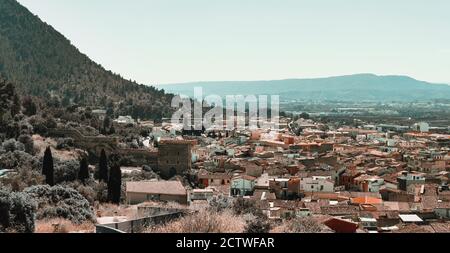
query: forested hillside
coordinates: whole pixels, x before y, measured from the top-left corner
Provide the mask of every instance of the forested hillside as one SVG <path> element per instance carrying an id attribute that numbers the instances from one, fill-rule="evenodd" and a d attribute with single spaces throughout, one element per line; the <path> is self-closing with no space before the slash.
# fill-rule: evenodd
<path id="1" fill-rule="evenodd" d="M 0 73 L 16 86 L 20 93 L 47 99 L 50 98 L 65 107 L 69 105 L 114 107 L 117 114 L 127 114 L 142 118 L 157 119 L 170 114 L 170 103 L 172 95 L 166 94 L 162 91 L 150 86 L 140 85 L 135 82 L 123 79 L 121 76 L 106 70 L 100 65 L 90 60 L 87 56 L 83 54 L 66 38 L 49 25 L 43 22 L 15 0 L 0 0 Z"/>

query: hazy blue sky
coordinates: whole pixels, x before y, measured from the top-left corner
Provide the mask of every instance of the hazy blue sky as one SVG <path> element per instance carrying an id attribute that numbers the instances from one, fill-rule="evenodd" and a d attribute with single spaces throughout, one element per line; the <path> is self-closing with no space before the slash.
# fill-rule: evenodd
<path id="1" fill-rule="evenodd" d="M 358 73 L 395 74 L 408 75 L 422 80 L 450 83 L 450 1 L 446 0 L 308 0 L 116 0 L 18 0 L 23 4 L 70 39 L 75 46 L 108 69 L 139 82 L 149 84 L 210 80 L 253 80 L 316 77 Z"/>

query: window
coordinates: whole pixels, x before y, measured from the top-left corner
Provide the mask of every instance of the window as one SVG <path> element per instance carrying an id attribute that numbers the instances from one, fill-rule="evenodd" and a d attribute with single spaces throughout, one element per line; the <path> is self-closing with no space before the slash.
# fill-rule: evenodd
<path id="1" fill-rule="evenodd" d="M 315 186 L 311 185 L 311 189 L 314 189 L 314 187 Z"/>

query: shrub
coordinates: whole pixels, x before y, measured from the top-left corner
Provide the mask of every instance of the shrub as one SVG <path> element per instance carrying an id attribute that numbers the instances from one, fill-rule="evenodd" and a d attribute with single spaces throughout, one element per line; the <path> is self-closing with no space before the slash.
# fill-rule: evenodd
<path id="1" fill-rule="evenodd" d="M 231 211 L 220 212 L 208 211 L 204 210 L 199 212 L 183 217 L 175 221 L 167 223 L 161 226 L 157 226 L 149 229 L 147 232 L 154 233 L 243 233 L 245 226 L 245 222 L 242 217 L 234 215 Z"/>
<path id="2" fill-rule="evenodd" d="M 2 146 L 4 151 L 7 152 L 21 151 L 25 151 L 25 146 L 24 144 L 13 139 L 6 140 L 8 141 L 3 142 Z"/>
<path id="3" fill-rule="evenodd" d="M 0 156 L 0 167 L 4 169 L 18 170 L 23 169 L 31 170 L 40 171 L 40 161 L 35 157 L 29 154 L 22 151 L 16 151 L 12 152 L 8 152 L 1 155 Z"/>
<path id="4" fill-rule="evenodd" d="M 124 174 L 123 176 L 123 180 L 126 181 L 144 181 L 154 179 L 158 179 L 159 181 L 159 175 L 152 171 L 134 171 L 129 174 Z"/>
<path id="5" fill-rule="evenodd" d="M 226 196 L 220 195 L 219 196 L 215 196 L 209 201 L 209 205 L 208 209 L 211 211 L 216 212 L 221 212 L 232 207 L 233 205 L 233 199 L 225 197 Z"/>
<path id="6" fill-rule="evenodd" d="M 36 227 L 35 232 L 38 233 L 67 233 L 76 231 L 79 232 L 87 232 L 94 233 L 95 231 L 95 225 L 91 222 L 87 222 L 80 224 L 75 224 L 69 220 L 61 219 L 62 218 L 59 218 L 55 219 L 49 219 L 36 221 Z"/>
<path id="7" fill-rule="evenodd" d="M 270 223 L 267 219 L 259 217 L 260 218 L 254 217 L 252 218 L 254 219 L 250 219 L 247 223 L 245 230 L 245 233 L 269 233 L 271 228 L 271 224 Z"/>
<path id="8" fill-rule="evenodd" d="M 12 191 L 19 192 L 31 186 L 40 185 L 44 183 L 45 182 L 45 178 L 44 177 L 41 173 L 36 170 L 32 170 L 28 168 L 20 168 L 17 173 L 11 174 L 6 177 L 0 179 L 1 184 L 3 187 L 7 187 L 11 189 Z"/>
<path id="9" fill-rule="evenodd" d="M 20 116 L 18 115 L 15 117 L 19 119 L 17 120 L 21 120 L 20 123 L 20 134 L 25 135 L 30 135 L 30 137 L 33 133 L 33 127 L 27 120 L 23 120 L 19 118 Z M 23 116 L 22 114 L 21 116 Z"/>
<path id="10" fill-rule="evenodd" d="M 56 161 L 55 165 L 55 169 L 54 176 L 56 185 L 57 184 L 64 182 L 71 182 L 76 181 L 78 177 L 79 167 L 79 162 L 76 160 L 69 160 L 65 161 Z"/>
<path id="11" fill-rule="evenodd" d="M 0 231 L 5 232 L 11 232 L 30 233 L 34 232 L 35 228 L 34 221 L 35 223 L 35 218 L 36 204 L 33 200 L 28 194 L 19 192 L 8 192 L 0 189 Z"/>
<path id="12" fill-rule="evenodd" d="M 4 132 L 7 138 L 11 138 L 16 139 L 20 134 L 20 126 L 18 122 L 10 120 L 7 121 L 7 122 L 0 126 L 0 130 L 1 128 L 3 133 Z"/>
<path id="13" fill-rule="evenodd" d="M 53 129 L 57 127 L 57 123 L 54 119 L 50 117 L 48 118 L 44 118 L 40 116 L 34 115 L 36 116 L 31 117 L 29 121 L 29 122 L 33 127 L 34 133 L 39 134 L 43 136 L 47 136 L 49 129 Z"/>
<path id="14" fill-rule="evenodd" d="M 27 96 L 23 98 L 22 103 L 23 109 L 24 107 L 23 113 L 28 116 L 31 116 L 36 114 L 37 112 L 37 106 L 35 102 L 34 102 L 32 97 L 28 96 Z"/>
<path id="15" fill-rule="evenodd" d="M 234 202 L 233 207 L 233 211 L 238 215 L 252 214 L 253 215 L 259 217 L 263 216 L 262 212 L 260 208 L 258 208 L 256 201 L 251 199 L 237 198 Z"/>
<path id="16" fill-rule="evenodd" d="M 108 200 L 108 189 L 107 184 L 103 182 L 99 182 L 93 186 L 93 189 L 96 195 L 96 200 L 101 203 L 106 203 Z"/>
<path id="17" fill-rule="evenodd" d="M 35 151 L 34 146 L 34 142 L 31 136 L 26 134 L 23 134 L 19 136 L 18 141 L 24 145 L 24 151 L 30 154 L 34 155 Z"/>
<path id="18" fill-rule="evenodd" d="M 62 218 L 67 219 L 77 224 L 87 221 L 93 221 L 95 216 L 87 199 L 74 189 L 61 186 L 60 185 L 51 187 L 47 185 L 42 185 L 40 186 L 35 186 L 25 189 L 25 193 L 29 194 L 37 203 L 38 207 L 36 217 L 38 219 Z"/>
<path id="19" fill-rule="evenodd" d="M 83 134 L 87 136 L 95 136 L 99 134 L 99 132 L 96 128 L 89 126 L 80 126 L 82 127 L 78 128 L 81 132 Z"/>
<path id="20" fill-rule="evenodd" d="M 98 183 L 94 180 L 92 179 L 88 179 L 90 180 L 86 180 L 85 184 L 81 183 L 80 181 L 66 182 L 62 184 L 62 186 L 75 189 L 77 191 L 84 197 L 87 199 L 91 206 L 95 206 L 98 203 L 106 203 L 108 200 L 107 184 L 102 182 Z"/>
<path id="21" fill-rule="evenodd" d="M 275 232 L 288 233 L 318 233 L 323 232 L 325 231 L 324 226 L 312 218 L 307 217 L 309 218 L 298 218 L 286 221 L 279 227 L 275 228 Z"/>
<path id="22" fill-rule="evenodd" d="M 46 123 L 42 117 L 38 116 L 34 116 L 30 118 L 29 123 L 32 125 L 34 133 L 39 134 L 43 136 L 46 136 L 48 132 L 48 128 L 46 125 Z"/>

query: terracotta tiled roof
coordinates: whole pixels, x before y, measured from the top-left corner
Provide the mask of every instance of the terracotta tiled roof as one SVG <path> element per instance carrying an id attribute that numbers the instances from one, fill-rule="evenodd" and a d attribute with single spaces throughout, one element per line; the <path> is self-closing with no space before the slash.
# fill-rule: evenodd
<path id="1" fill-rule="evenodd" d="M 304 207 L 303 202 L 297 201 L 279 200 L 274 200 L 272 201 L 275 207 L 280 207 L 286 209 L 293 209 L 302 208 Z"/>
<path id="2" fill-rule="evenodd" d="M 352 198 L 351 201 L 352 204 L 360 204 L 358 205 L 365 204 L 378 204 L 382 203 L 382 199 L 378 198 L 369 197 L 365 196 L 366 197 L 362 197 Z"/>
<path id="3" fill-rule="evenodd" d="M 422 206 L 423 210 L 433 210 L 438 204 L 438 200 L 437 196 L 422 196 Z"/>
<path id="4" fill-rule="evenodd" d="M 439 223 L 435 222 L 437 223 L 430 223 L 430 226 L 434 229 L 436 233 L 450 233 L 450 224 L 449 222 L 443 223 Z"/>
<path id="5" fill-rule="evenodd" d="M 414 224 L 410 224 L 400 228 L 399 230 L 393 232 L 396 233 L 432 233 L 436 232 L 434 230 L 431 226 L 421 226 Z"/>
<path id="6" fill-rule="evenodd" d="M 334 200 L 338 200 L 339 193 L 331 193 L 313 192 L 305 192 L 305 196 L 307 197 L 311 197 L 313 199 L 323 199 Z"/>
<path id="7" fill-rule="evenodd" d="M 333 230 L 339 233 L 351 233 L 356 232 L 356 231 L 358 227 L 358 223 L 353 222 L 346 220 L 334 218 L 332 218 L 324 222 L 324 224 Z"/>
<path id="8" fill-rule="evenodd" d="M 436 208 L 446 209 L 450 209 L 450 202 L 441 202 L 437 204 Z"/>
<path id="9" fill-rule="evenodd" d="M 314 214 L 320 214 L 322 213 L 322 209 L 321 208 L 326 206 L 330 206 L 329 201 L 319 201 L 317 202 L 304 202 L 304 207 L 310 209 L 310 211 Z"/>
<path id="10" fill-rule="evenodd" d="M 255 177 L 243 174 L 241 175 L 239 175 L 232 178 L 233 180 L 238 179 L 242 179 L 252 181 L 256 180 L 257 178 Z"/>
<path id="11" fill-rule="evenodd" d="M 126 182 L 126 192 L 139 193 L 155 194 L 170 195 L 186 195 L 187 193 L 185 187 L 178 181 L 143 181 L 139 182 Z"/>
<path id="12" fill-rule="evenodd" d="M 339 195 L 341 196 L 345 196 L 351 198 L 362 197 L 366 197 L 381 198 L 381 195 L 379 193 L 367 192 L 340 192 Z"/>
<path id="13" fill-rule="evenodd" d="M 349 215 L 358 214 L 359 212 L 359 207 L 357 206 L 341 205 L 338 205 L 334 206 L 327 206 L 321 207 L 322 213 L 322 214 L 335 215 Z"/>
<path id="14" fill-rule="evenodd" d="M 386 201 L 380 204 L 375 204 L 376 208 L 377 206 L 378 211 L 387 211 L 408 212 L 410 209 L 410 207 L 408 203 L 406 202 L 400 202 Z"/>

